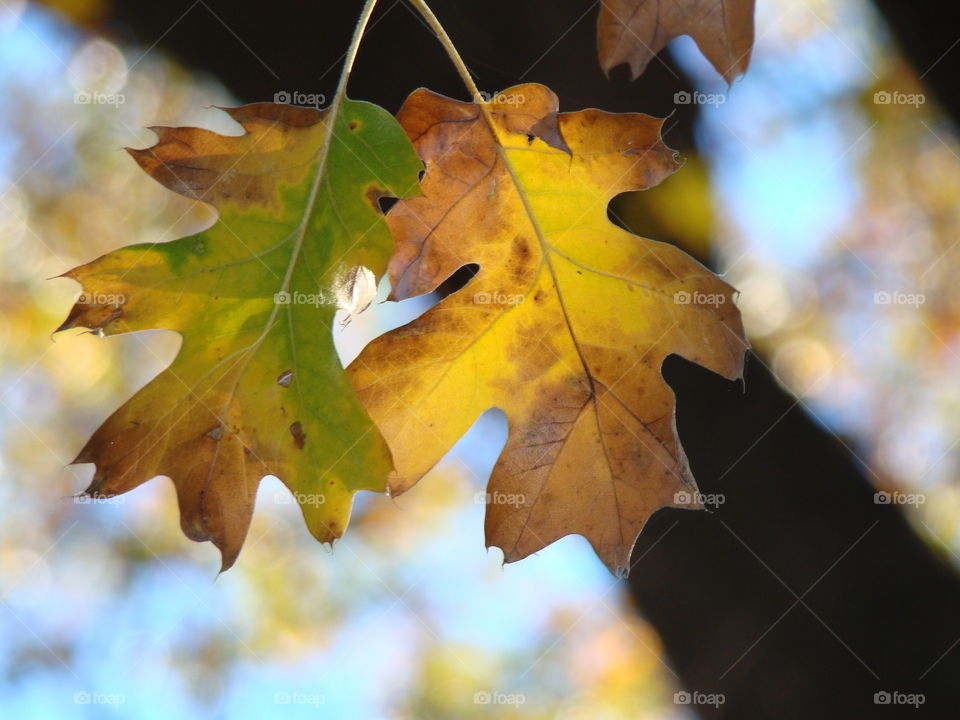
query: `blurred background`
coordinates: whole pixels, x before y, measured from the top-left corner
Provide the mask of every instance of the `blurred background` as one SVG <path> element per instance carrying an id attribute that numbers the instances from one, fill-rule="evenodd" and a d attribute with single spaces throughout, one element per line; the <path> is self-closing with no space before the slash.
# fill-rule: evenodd
<path id="1" fill-rule="evenodd" d="M 198 231 L 214 221 L 211 209 L 167 191 L 140 171 L 121 148 L 152 145 L 151 125 L 196 125 L 231 134 L 240 129 L 212 106 L 271 99 L 277 91 L 332 92 L 359 2 L 283 16 L 264 29 L 264 18 L 202 2 L 136 7 L 104 0 L 0 1 L 0 616 L 0 706 L 8 717 L 358 717 L 651 718 L 734 717 L 735 691 L 722 683 L 745 656 L 762 660 L 768 627 L 792 599 L 759 626 L 735 625 L 723 637 L 731 658 L 699 675 L 690 665 L 698 640 L 677 635 L 677 624 L 695 628 L 697 608 L 670 623 L 652 598 L 709 596 L 733 577 L 703 579 L 690 556 L 682 579 L 656 570 L 669 542 L 636 559 L 632 586 L 609 575 L 581 537 L 568 537 L 523 562 L 502 567 L 500 552 L 484 550 L 482 491 L 506 435 L 503 415 L 491 410 L 418 487 L 397 499 L 362 494 L 346 537 L 330 552 L 311 540 L 288 493 L 274 477 L 263 481 L 249 538 L 235 568 L 218 578 L 218 552 L 181 535 L 172 484 L 161 478 L 109 501 L 77 498 L 93 468 L 68 464 L 97 425 L 175 357 L 179 339 L 164 330 L 106 339 L 73 331 L 52 337 L 79 289 L 64 271 L 128 243 L 166 241 Z M 960 546 L 960 381 L 960 246 L 960 160 L 955 126 L 916 66 L 905 58 L 885 18 L 867 0 L 758 0 L 756 42 L 750 71 L 729 90 L 688 38 L 677 39 L 637 84 L 619 72 L 604 80 L 591 45 L 597 3 L 560 2 L 548 16 L 524 7 L 501 33 L 484 30 L 479 7 L 437 2 L 436 9 L 486 92 L 528 80 L 563 84 L 563 110 L 589 106 L 669 115 L 667 143 L 683 149 L 687 165 L 659 188 L 615 201 L 613 218 L 649 237 L 675 242 L 717 268 L 736 288 L 754 349 L 745 384 L 768 373 L 805 430 L 844 456 L 845 475 L 870 481 L 857 500 L 882 523 L 908 523 L 918 545 L 907 545 L 953 593 Z M 395 109 L 421 84 L 465 98 L 439 47 L 402 2 L 383 1 L 361 52 L 350 94 Z M 888 680 L 867 648 L 821 618 L 814 641 L 842 655 L 877 692 L 918 691 Z M 423 311 L 429 299 L 377 306 L 336 334 L 346 362 L 368 338 Z M 710 449 L 690 452 L 695 474 L 736 507 L 734 468 L 768 435 L 765 429 L 734 448 L 732 465 Z M 940 627 L 904 675 L 920 682 L 953 665 L 960 627 Z M 798 584 L 783 582 L 798 597 L 869 527 L 865 520 Z M 756 538 L 731 549 L 760 569 L 790 578 Z M 805 484 L 783 492 L 799 506 L 840 506 L 841 501 Z M 644 535 L 646 553 L 685 515 L 672 510 Z M 743 390 L 713 377 L 710 386 L 735 399 Z M 684 430 L 684 391 L 679 388 L 682 441 L 696 443 Z M 744 529 L 762 508 L 743 506 Z M 724 523 L 724 506 L 700 523 Z M 708 544 L 692 525 L 690 543 Z M 862 611 L 841 595 L 830 602 Z M 799 450 L 823 458 L 816 444 Z"/>

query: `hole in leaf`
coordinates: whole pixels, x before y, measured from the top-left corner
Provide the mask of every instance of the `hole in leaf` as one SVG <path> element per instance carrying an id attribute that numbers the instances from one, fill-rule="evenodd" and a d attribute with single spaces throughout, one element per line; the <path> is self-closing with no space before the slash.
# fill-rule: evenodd
<path id="1" fill-rule="evenodd" d="M 398 202 L 398 198 L 387 196 L 382 196 L 377 199 L 377 203 L 382 214 L 386 215 L 389 210 Z"/>
<path id="2" fill-rule="evenodd" d="M 438 301 L 461 289 L 478 273 L 480 268 L 479 264 L 473 263 L 462 266 L 434 290 L 433 294 Z"/>

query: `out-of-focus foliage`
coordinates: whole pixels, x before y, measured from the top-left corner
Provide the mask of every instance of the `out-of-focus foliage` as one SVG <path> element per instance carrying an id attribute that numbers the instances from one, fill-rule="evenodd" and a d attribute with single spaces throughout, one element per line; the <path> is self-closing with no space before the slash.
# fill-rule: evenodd
<path id="1" fill-rule="evenodd" d="M 845 435 L 886 500 L 907 505 L 922 534 L 959 549 L 960 487 L 956 483 L 960 454 L 960 290 L 954 278 L 960 269 L 960 148 L 956 131 L 918 80 L 919 73 L 905 65 L 883 35 L 871 5 L 863 0 L 796 5 L 785 0 L 771 0 L 758 6 L 760 31 L 751 71 L 715 111 L 704 113 L 700 130 L 710 155 L 721 267 L 737 289 L 749 338 L 772 362 L 772 368 L 803 405 L 829 427 Z M 687 66 L 709 81 L 709 71 L 692 50 L 681 55 Z"/>

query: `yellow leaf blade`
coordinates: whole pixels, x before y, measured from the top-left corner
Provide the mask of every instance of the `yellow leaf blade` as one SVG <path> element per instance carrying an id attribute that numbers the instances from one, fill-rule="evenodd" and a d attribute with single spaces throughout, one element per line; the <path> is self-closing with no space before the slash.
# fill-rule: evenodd
<path id="1" fill-rule="evenodd" d="M 503 92 L 524 101 L 512 107 L 488 107 L 495 136 L 478 106 L 419 91 L 412 95 L 398 116 L 427 166 L 420 197 L 399 202 L 388 216 L 399 248 L 389 267 L 397 298 L 431 290 L 464 263 L 477 263 L 481 268 L 465 288 L 449 296 L 418 319 L 373 341 L 347 371 L 391 448 L 396 468 L 389 484 L 394 492 L 405 491 L 427 472 L 486 409 L 499 406 L 509 419 L 509 439 L 489 481 L 486 527 L 488 545 L 502 548 L 507 562 L 520 559 L 569 533 L 584 534 L 611 570 L 627 567 L 630 551 L 644 523 L 657 508 L 676 503 L 676 493 L 696 490 L 676 434 L 674 396 L 659 372 L 666 355 L 677 353 L 728 378 L 739 378 L 746 346 L 732 288 L 675 247 L 634 236 L 608 222 L 605 208 L 613 194 L 653 186 L 679 167 L 660 137 L 661 121 L 642 115 L 615 115 L 593 110 L 558 114 L 556 96 L 540 85 L 522 85 Z"/>

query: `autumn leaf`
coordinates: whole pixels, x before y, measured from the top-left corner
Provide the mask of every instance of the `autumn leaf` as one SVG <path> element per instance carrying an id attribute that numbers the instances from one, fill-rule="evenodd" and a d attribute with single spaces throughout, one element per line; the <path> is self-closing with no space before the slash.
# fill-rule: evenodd
<path id="1" fill-rule="evenodd" d="M 689 35 L 718 72 L 730 83 L 747 70 L 754 38 L 754 0 L 627 0 L 602 0 L 598 24 L 598 49 L 601 65 L 606 73 L 621 64 L 629 63 L 633 79 L 642 73 L 651 59 L 673 39 L 682 35 Z"/>
<path id="2" fill-rule="evenodd" d="M 247 533 L 261 477 L 276 474 L 295 495 L 311 532 L 321 541 L 331 541 L 343 534 L 356 490 L 382 490 L 391 465 L 388 449 L 358 401 L 336 355 L 330 328 L 338 307 L 354 312 L 370 301 L 374 278 L 385 270 L 393 243 L 377 202 L 382 195 L 403 197 L 416 190 L 421 163 L 394 118 L 377 106 L 341 98 L 325 111 L 266 103 L 225 110 L 246 132 L 228 137 L 197 128 L 153 128 L 160 140 L 151 149 L 128 151 L 150 176 L 177 193 L 212 204 L 219 212 L 218 223 L 196 235 L 166 243 L 127 246 L 64 274 L 82 283 L 84 293 L 60 328 L 86 327 L 106 335 L 155 328 L 176 330 L 183 344 L 173 363 L 110 417 L 89 440 L 74 462 L 97 464 L 88 495 L 105 496 L 126 492 L 155 476 L 168 475 L 176 487 L 184 532 L 193 540 L 212 540 L 221 551 L 224 569 L 233 564 Z"/>
<path id="3" fill-rule="evenodd" d="M 361 397 L 391 448 L 396 468 L 389 481 L 392 494 L 405 491 L 427 473 L 486 409 L 499 406 L 509 419 L 509 436 L 487 487 L 486 544 L 502 548 L 507 562 L 518 560 L 571 533 L 584 535 L 613 572 L 626 572 L 632 547 L 647 518 L 661 506 L 700 507 L 695 485 L 675 430 L 675 397 L 660 373 L 664 358 L 673 352 L 731 379 L 740 377 L 746 345 L 732 288 L 674 246 L 637 237 L 607 221 L 607 205 L 615 194 L 654 186 L 679 167 L 674 154 L 660 139 L 661 120 L 638 114 L 612 114 L 594 110 L 557 114 L 557 96 L 541 85 L 522 85 L 502 92 L 513 104 L 493 102 L 482 107 L 419 90 L 411 95 L 397 116 L 427 167 L 420 197 L 399 201 L 387 216 L 398 246 L 389 271 L 396 299 L 431 291 L 459 267 L 475 262 L 480 269 L 470 282 L 416 320 L 373 341 L 347 369 Z"/>

